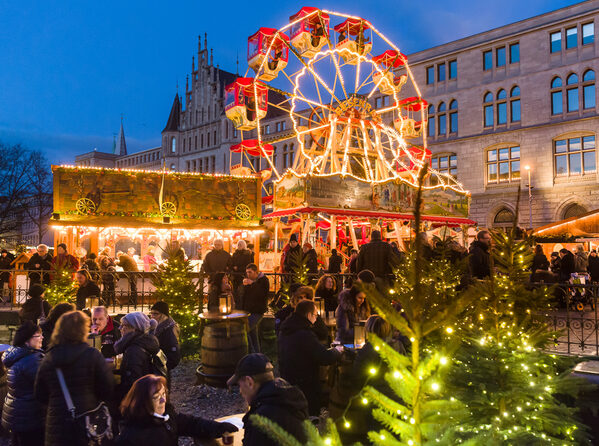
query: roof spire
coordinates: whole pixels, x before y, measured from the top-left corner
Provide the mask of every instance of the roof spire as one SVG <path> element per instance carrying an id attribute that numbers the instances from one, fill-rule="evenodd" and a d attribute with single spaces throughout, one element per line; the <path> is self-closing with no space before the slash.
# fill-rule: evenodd
<path id="1" fill-rule="evenodd" d="M 195 69 L 195 56 L 192 55 L 192 70 L 191 68 L 192 75 Z"/>
<path id="2" fill-rule="evenodd" d="M 204 36 L 204 48 L 206 51 L 208 47 L 207 44 L 207 34 L 205 31 Z"/>
<path id="3" fill-rule="evenodd" d="M 202 34 L 198 35 L 198 54 L 202 53 L 201 52 L 201 35 Z"/>
<path id="4" fill-rule="evenodd" d="M 189 90 L 189 75 L 187 75 L 186 78 L 186 92 L 190 91 Z"/>
<path id="5" fill-rule="evenodd" d="M 210 52 L 210 66 L 214 65 L 213 64 L 213 50 L 211 47 Z"/>
<path id="6" fill-rule="evenodd" d="M 121 112 L 121 118 L 120 129 L 118 138 L 119 156 L 123 156 L 127 155 L 127 150 L 124 131 L 123 124 L 123 115 Z"/>
<path id="7" fill-rule="evenodd" d="M 179 131 L 180 116 L 181 110 L 181 105 L 178 93 L 175 96 L 169 117 L 166 125 L 162 132 L 169 131 Z"/>

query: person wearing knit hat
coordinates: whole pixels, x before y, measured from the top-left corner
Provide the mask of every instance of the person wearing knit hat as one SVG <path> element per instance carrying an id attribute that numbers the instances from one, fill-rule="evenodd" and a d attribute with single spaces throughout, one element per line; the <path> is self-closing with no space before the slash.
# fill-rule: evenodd
<path id="1" fill-rule="evenodd" d="M 151 333 L 155 328 L 158 323 L 141 312 L 135 312 L 124 315 L 121 319 L 120 324 L 121 338 L 114 345 L 115 354 L 122 354 L 122 361 L 120 370 L 121 378 L 121 383 L 117 386 L 115 394 L 116 401 L 121 401 L 136 380 L 146 375 L 154 372 L 153 361 L 153 357 L 157 355 L 160 350 L 158 339 Z"/>
<path id="2" fill-rule="evenodd" d="M 179 340 L 179 334 L 180 330 L 178 325 L 169 315 L 169 307 L 167 303 L 163 301 L 157 301 L 152 307 L 150 313 L 151 318 L 155 320 L 158 324 L 153 334 L 158 338 L 161 350 L 165 353 L 167 360 L 167 368 L 170 377 L 170 371 L 178 365 L 181 359 Z"/>
<path id="3" fill-rule="evenodd" d="M 24 303 L 19 311 L 19 316 L 22 322 L 28 320 L 37 323 L 40 318 L 45 319 L 48 315 L 51 309 L 50 304 L 42 298 L 45 291 L 43 286 L 39 284 L 32 284 L 28 292 L 30 298 Z"/>

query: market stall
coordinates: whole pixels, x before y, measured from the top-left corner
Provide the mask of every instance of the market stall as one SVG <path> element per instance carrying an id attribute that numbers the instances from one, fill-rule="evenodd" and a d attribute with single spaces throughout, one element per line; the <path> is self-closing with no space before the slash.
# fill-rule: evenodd
<path id="1" fill-rule="evenodd" d="M 549 256 L 552 252 L 556 252 L 563 248 L 573 251 L 576 246 L 582 244 L 585 250 L 588 251 L 599 248 L 599 210 L 594 210 L 583 214 L 539 227 L 533 230 L 533 234 L 537 243 L 541 244 L 546 255 Z"/>

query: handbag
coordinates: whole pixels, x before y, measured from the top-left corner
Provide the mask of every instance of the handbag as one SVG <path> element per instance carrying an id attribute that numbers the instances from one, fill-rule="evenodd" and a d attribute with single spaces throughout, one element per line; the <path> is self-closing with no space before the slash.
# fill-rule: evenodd
<path id="1" fill-rule="evenodd" d="M 84 438 L 88 446 L 105 446 L 109 444 L 113 438 L 112 419 L 108 408 L 103 401 L 95 408 L 78 415 L 75 408 L 61 369 L 57 367 L 56 372 L 68 410 L 71 414 L 72 420 Z"/>

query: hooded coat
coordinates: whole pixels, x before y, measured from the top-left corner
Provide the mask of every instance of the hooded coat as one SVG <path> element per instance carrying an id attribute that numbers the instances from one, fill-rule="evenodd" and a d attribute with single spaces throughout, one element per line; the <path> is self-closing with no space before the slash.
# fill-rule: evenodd
<path id="1" fill-rule="evenodd" d="M 50 304 L 40 296 L 34 296 L 36 297 L 31 297 L 23 304 L 19 314 L 22 323 L 25 320 L 30 320 L 36 324 L 42 313 L 42 306 L 43 308 L 45 317 L 47 317 L 51 309 Z"/>
<path id="2" fill-rule="evenodd" d="M 336 349 L 328 349 L 320 343 L 316 335 L 312 329 L 312 325 L 306 317 L 294 313 L 283 322 L 281 327 L 278 346 L 279 354 L 279 365 L 281 377 L 300 388 L 306 397 L 308 403 L 310 415 L 317 415 L 321 406 L 321 386 L 318 367 L 335 363 L 341 355 Z"/>
<path id="3" fill-rule="evenodd" d="M 26 432 L 43 429 L 44 425 L 45 410 L 41 403 L 34 398 L 34 385 L 37 372 L 43 357 L 43 351 L 24 346 L 22 347 L 11 347 L 3 356 L 2 360 L 8 371 L 8 391 L 2 413 L 2 426 L 7 430 L 14 432 Z"/>
<path id="4" fill-rule="evenodd" d="M 250 418 L 254 414 L 263 416 L 276 423 L 301 443 L 305 443 L 306 439 L 303 423 L 308 417 L 308 404 L 304 395 L 299 388 L 291 385 L 282 378 L 277 379 L 263 383 L 251 403 L 248 411 L 243 418 L 244 428 L 243 446 L 277 446 L 278 443 L 253 424 Z"/>
<path id="5" fill-rule="evenodd" d="M 179 338 L 179 326 L 170 316 L 166 320 L 158 324 L 154 332 L 154 334 L 158 340 L 160 348 L 164 353 L 167 359 L 166 365 L 168 370 L 174 369 L 179 363 L 181 359 L 181 355 L 178 338 Z"/>
<path id="6" fill-rule="evenodd" d="M 318 265 L 317 254 L 314 247 L 303 253 L 303 258 L 307 268 L 308 274 L 313 275 L 318 274 Z"/>
<path id="7" fill-rule="evenodd" d="M 115 394 L 118 402 L 125 396 L 137 379 L 152 372 L 152 357 L 157 354 L 160 349 L 158 340 L 155 336 L 148 333 L 141 333 L 137 331 L 126 333 L 114 346 L 116 354 L 123 354 L 120 372 L 121 378 L 121 382 L 116 389 Z"/>
<path id="8" fill-rule="evenodd" d="M 73 344 L 62 344 L 52 347 L 45 356 L 40 365 L 36 379 L 34 392 L 36 399 L 47 406 L 45 429 L 45 446 L 79 446 L 75 426 L 70 422 L 71 416 L 68 410 L 56 372 L 56 368 L 61 368 L 77 414 L 85 412 L 96 408 L 101 401 L 107 401 L 112 394 L 114 379 L 101 353 L 84 342 Z"/>

